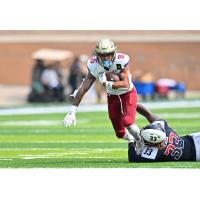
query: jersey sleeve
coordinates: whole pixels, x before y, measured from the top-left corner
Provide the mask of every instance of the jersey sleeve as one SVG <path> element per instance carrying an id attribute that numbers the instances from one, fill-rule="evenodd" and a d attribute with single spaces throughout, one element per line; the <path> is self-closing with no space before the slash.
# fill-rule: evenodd
<path id="1" fill-rule="evenodd" d="M 125 53 L 124 60 L 124 69 L 127 65 L 128 66 L 130 59 L 128 55 L 126 54 Z"/>
<path id="2" fill-rule="evenodd" d="M 162 119 L 158 119 L 160 120 L 156 120 L 150 124 L 161 126 L 160 127 L 166 132 L 169 128 L 167 121 Z"/>
<path id="3" fill-rule="evenodd" d="M 97 61 L 95 57 L 90 58 L 87 62 L 87 67 L 90 74 L 96 78 L 98 77 L 98 71 L 96 69 Z"/>
<path id="4" fill-rule="evenodd" d="M 163 125 L 164 127 L 164 129 L 167 133 L 168 128 L 169 130 L 170 128 L 168 125 L 167 121 L 163 119 L 160 120 L 160 121 Z"/>
<path id="5" fill-rule="evenodd" d="M 130 59 L 128 55 L 126 54 L 121 53 L 117 53 L 116 56 L 116 64 L 117 70 L 122 70 L 128 66 Z"/>
<path id="6" fill-rule="evenodd" d="M 128 158 L 129 162 L 136 162 L 136 154 L 135 147 L 133 142 L 130 142 L 128 145 Z"/>

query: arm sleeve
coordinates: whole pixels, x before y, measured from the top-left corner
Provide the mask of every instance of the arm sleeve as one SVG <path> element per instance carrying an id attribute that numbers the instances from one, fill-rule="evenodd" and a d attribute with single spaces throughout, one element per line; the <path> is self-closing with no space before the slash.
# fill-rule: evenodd
<path id="1" fill-rule="evenodd" d="M 128 145 L 128 161 L 131 162 L 135 162 L 136 160 L 136 154 L 135 147 L 133 142 L 130 142 Z"/>

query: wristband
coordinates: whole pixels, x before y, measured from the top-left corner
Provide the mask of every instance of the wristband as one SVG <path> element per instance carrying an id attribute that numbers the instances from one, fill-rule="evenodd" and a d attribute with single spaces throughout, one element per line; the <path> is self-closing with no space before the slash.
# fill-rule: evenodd
<path id="1" fill-rule="evenodd" d="M 106 88 L 109 90 L 113 89 L 112 88 L 113 82 L 111 81 L 106 81 L 105 85 L 106 83 Z"/>
<path id="2" fill-rule="evenodd" d="M 76 113 L 78 108 L 78 106 L 72 105 L 70 108 L 69 112 L 71 112 Z"/>

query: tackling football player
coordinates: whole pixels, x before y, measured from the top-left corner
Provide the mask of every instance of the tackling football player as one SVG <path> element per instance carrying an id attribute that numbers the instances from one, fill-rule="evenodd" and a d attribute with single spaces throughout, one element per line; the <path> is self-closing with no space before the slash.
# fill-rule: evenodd
<path id="1" fill-rule="evenodd" d="M 73 103 L 69 112 L 64 119 L 64 124 L 67 128 L 73 124 L 76 125 L 76 113 L 79 105 L 84 95 L 92 85 L 96 79 L 104 86 L 107 93 L 109 117 L 111 121 L 117 137 L 119 138 L 123 138 L 131 142 L 135 141 L 139 151 L 141 144 L 138 134 L 139 127 L 135 125 L 135 118 L 137 103 L 137 95 L 136 90 L 131 80 L 131 75 L 129 69 L 129 57 L 127 54 L 119 53 L 117 51 L 117 47 L 114 42 L 109 39 L 102 39 L 96 42 L 96 46 L 94 52 L 95 56 L 89 59 L 87 63 L 88 69 L 88 73 L 85 78 L 74 97 Z M 108 81 L 106 77 L 106 72 L 112 72 L 119 76 L 119 81 L 114 82 L 112 81 Z"/>
<path id="2" fill-rule="evenodd" d="M 175 161 L 200 161 L 200 132 L 194 133 L 184 136 L 179 136 L 173 129 L 169 127 L 167 121 L 160 119 L 140 104 L 137 104 L 137 112 L 144 116 L 150 123 L 150 124 L 142 128 L 140 131 L 141 140 L 144 144 L 143 149 L 141 154 L 137 154 L 135 150 L 136 148 L 133 142 L 129 143 L 128 154 L 129 162 L 152 162 Z"/>

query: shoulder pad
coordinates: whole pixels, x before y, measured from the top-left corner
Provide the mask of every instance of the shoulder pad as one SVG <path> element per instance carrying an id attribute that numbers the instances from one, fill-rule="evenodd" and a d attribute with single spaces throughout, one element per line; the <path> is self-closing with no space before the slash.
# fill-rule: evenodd
<path id="1" fill-rule="evenodd" d="M 117 64 L 121 64 L 122 66 L 126 67 L 126 66 L 129 62 L 130 59 L 128 55 L 126 54 L 120 53 L 116 53 L 116 57 L 115 61 Z"/>
<path id="2" fill-rule="evenodd" d="M 167 123 L 165 120 L 160 119 L 158 120 L 154 120 L 156 121 L 152 122 L 152 125 L 155 125 L 159 127 L 164 130 L 165 130 L 165 125 L 166 127 Z"/>
<path id="3" fill-rule="evenodd" d="M 87 66 L 90 73 L 96 78 L 98 77 L 100 72 L 101 72 L 103 68 L 100 67 L 98 63 L 98 61 L 95 55 L 94 57 L 90 58 L 87 63 Z"/>
<path id="4" fill-rule="evenodd" d="M 89 60 L 88 58 L 87 65 L 87 66 L 97 63 L 98 63 L 96 56 L 91 57 Z"/>

